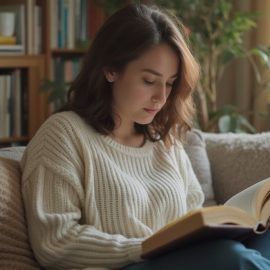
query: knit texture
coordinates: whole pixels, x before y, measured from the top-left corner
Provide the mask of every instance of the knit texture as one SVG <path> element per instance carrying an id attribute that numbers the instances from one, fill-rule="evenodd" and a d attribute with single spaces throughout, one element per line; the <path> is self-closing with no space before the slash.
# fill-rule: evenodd
<path id="1" fill-rule="evenodd" d="M 21 174 L 19 164 L 17 161 L 9 160 L 4 158 L 0 158 L 0 269 L 4 269 L 11 270 L 11 269 L 30 270 L 39 269 L 29 245 L 23 207 L 21 192 Z"/>
<path id="2" fill-rule="evenodd" d="M 262 132 L 264 133 L 250 134 L 239 134 L 227 133 L 223 134 L 205 133 L 203 135 L 206 142 L 208 155 L 212 170 L 213 185 L 217 202 L 222 204 L 231 197 L 246 188 L 270 176 L 270 132 Z"/>
<path id="3" fill-rule="evenodd" d="M 119 144 L 109 137 L 98 134 L 76 114 L 72 112 L 64 112 L 53 115 L 46 121 L 28 146 L 22 159 L 23 177 L 23 184 L 22 188 L 29 228 L 30 240 L 37 259 L 43 266 L 55 269 L 86 268 L 90 269 L 96 267 L 118 268 L 140 260 L 141 244 L 144 239 L 169 222 L 186 213 L 190 209 L 201 206 L 203 199 L 203 193 L 182 146 L 178 145 L 167 151 L 162 142 L 153 143 L 148 141 L 140 148 L 130 147 Z"/>

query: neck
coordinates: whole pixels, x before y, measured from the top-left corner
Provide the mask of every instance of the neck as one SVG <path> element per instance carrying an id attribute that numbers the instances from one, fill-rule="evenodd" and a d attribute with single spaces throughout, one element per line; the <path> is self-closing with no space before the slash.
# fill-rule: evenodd
<path id="1" fill-rule="evenodd" d="M 112 138 L 119 143 L 125 145 L 133 147 L 140 147 L 144 145 L 145 139 L 143 134 L 139 134 L 135 129 L 133 124 L 132 127 L 120 126 L 114 129 L 111 135 Z"/>

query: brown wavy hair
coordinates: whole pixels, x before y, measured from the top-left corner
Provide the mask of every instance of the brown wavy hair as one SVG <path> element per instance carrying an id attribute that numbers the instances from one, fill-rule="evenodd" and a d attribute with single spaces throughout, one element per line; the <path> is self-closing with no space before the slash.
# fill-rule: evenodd
<path id="1" fill-rule="evenodd" d="M 179 58 L 179 65 L 178 76 L 174 84 L 171 92 L 163 108 L 158 112 L 151 124 L 143 125 L 135 123 L 135 127 L 138 133 L 144 134 L 144 137 L 152 141 L 163 140 L 165 145 L 169 146 L 173 144 L 176 137 L 183 140 L 187 130 L 191 128 L 195 111 L 192 94 L 199 76 L 199 66 L 190 51 L 185 33 L 184 28 L 177 18 L 166 11 L 154 6 L 148 6 L 141 4 L 130 4 L 114 13 L 103 25 L 97 34 L 84 58 L 82 69 L 72 84 L 68 92 L 67 102 L 60 111 L 72 110 L 81 116 L 87 123 L 93 127 L 100 133 L 106 135 L 110 134 L 115 127 L 115 122 L 113 118 L 112 103 L 112 90 L 111 83 L 108 82 L 104 74 L 105 69 L 119 72 L 123 72 L 125 68 L 130 62 L 135 60 L 152 47 L 161 43 L 166 43 L 176 52 Z"/>

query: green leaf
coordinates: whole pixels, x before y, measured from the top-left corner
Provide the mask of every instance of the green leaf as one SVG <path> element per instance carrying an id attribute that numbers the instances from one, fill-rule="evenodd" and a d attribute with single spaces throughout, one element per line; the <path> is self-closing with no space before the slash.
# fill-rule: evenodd
<path id="1" fill-rule="evenodd" d="M 262 63 L 262 64 L 266 65 L 270 70 L 270 61 L 269 54 L 267 54 L 265 50 L 258 48 L 253 48 L 251 51 L 251 53 L 257 56 L 258 56 Z"/>
<path id="2" fill-rule="evenodd" d="M 49 102 L 55 102 L 55 101 L 64 99 L 66 92 L 65 88 L 61 87 L 57 88 L 59 89 L 50 92 L 48 99 Z"/>
<path id="3" fill-rule="evenodd" d="M 231 118 L 230 127 L 230 131 L 232 132 L 236 132 L 234 131 L 240 128 L 238 117 L 238 116 L 237 114 L 233 114 L 229 117 Z"/>
<path id="4" fill-rule="evenodd" d="M 41 91 L 46 91 L 50 90 L 55 87 L 55 82 L 48 80 L 44 80 L 40 87 Z"/>
<path id="5" fill-rule="evenodd" d="M 221 133 L 225 133 L 230 131 L 231 121 L 231 120 L 229 115 L 225 115 L 221 117 L 220 118 L 218 121 L 218 126 L 219 130 Z"/>
<path id="6" fill-rule="evenodd" d="M 267 92 L 270 92 L 270 82 L 266 84 L 265 89 Z"/>
<path id="7" fill-rule="evenodd" d="M 259 112 L 258 115 L 260 118 L 264 118 L 268 116 L 268 112 Z"/>
<path id="8" fill-rule="evenodd" d="M 234 53 L 231 51 L 224 51 L 221 56 L 220 59 L 221 61 L 224 65 L 229 63 L 235 59 L 236 58 L 237 58 L 235 53 Z"/>
<path id="9" fill-rule="evenodd" d="M 246 118 L 240 115 L 238 116 L 240 121 L 241 125 L 242 126 L 246 129 L 252 133 L 256 133 L 256 130 Z"/>

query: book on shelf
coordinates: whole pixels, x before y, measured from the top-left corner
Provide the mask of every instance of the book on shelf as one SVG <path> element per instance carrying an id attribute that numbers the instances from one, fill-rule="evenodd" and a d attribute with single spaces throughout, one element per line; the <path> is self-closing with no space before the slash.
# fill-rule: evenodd
<path id="1" fill-rule="evenodd" d="M 93 39 L 96 33 L 100 28 L 103 24 L 106 19 L 106 14 L 101 8 L 96 5 L 94 1 L 90 1 L 89 3 L 88 10 L 88 31 L 90 39 Z"/>
<path id="2" fill-rule="evenodd" d="M 10 52 L 8 51 L 15 52 L 22 52 L 23 48 L 23 45 L 19 45 L 15 44 L 16 45 L 10 45 L 0 44 L 0 49 L 1 51 L 5 51 Z"/>
<path id="3" fill-rule="evenodd" d="M 10 113 L 11 113 L 10 109 L 11 89 L 11 76 L 8 71 L 5 73 L 0 75 L 0 103 L 1 101 L 0 108 L 0 121 L 1 125 L 0 132 L 0 138 L 3 137 L 1 138 L 9 137 L 10 125 L 11 116 Z"/>
<path id="4" fill-rule="evenodd" d="M 43 21 L 42 14 L 42 7 L 38 5 L 38 1 L 34 0 L 26 0 L 26 29 L 27 27 L 26 36 L 26 45 L 27 53 L 30 54 L 40 54 L 42 51 L 42 19 Z"/>
<path id="5" fill-rule="evenodd" d="M 16 36 L 1 36 L 0 34 L 0 45 L 15 45 L 16 43 Z"/>
<path id="6" fill-rule="evenodd" d="M 21 69 L 2 69 L 0 76 L 0 118 L 0 139 L 3 139 L 11 137 L 19 137 L 27 135 L 27 101 L 28 97 L 27 95 L 25 78 L 26 76 L 25 70 Z"/>
<path id="7" fill-rule="evenodd" d="M 34 36 L 33 38 L 34 30 L 34 11 L 35 1 L 33 0 L 27 0 L 26 3 L 26 15 L 27 13 L 26 22 L 26 44 L 27 54 L 33 54 L 33 42 Z"/>
<path id="8" fill-rule="evenodd" d="M 242 240 L 256 234 L 261 234 L 268 230 L 270 223 L 270 177 L 251 186 L 230 198 L 224 205 L 212 206 L 195 209 L 183 216 L 165 226 L 148 238 L 142 244 L 142 258 L 151 258 L 176 248 L 180 248 L 200 241 L 204 241 L 212 239 L 235 239 Z"/>
<path id="9" fill-rule="evenodd" d="M 62 82 L 62 83 L 66 82 L 67 83 L 73 81 L 74 79 L 78 74 L 81 66 L 82 60 L 82 58 L 77 56 L 66 56 L 64 57 L 55 57 L 52 62 L 51 69 L 52 73 L 51 74 L 51 78 L 55 81 Z"/>
<path id="10" fill-rule="evenodd" d="M 39 5 L 35 5 L 34 10 L 34 29 L 33 48 L 33 53 L 36 54 L 41 54 L 42 52 L 42 23 L 43 19 L 42 14 L 42 9 Z"/>
<path id="11" fill-rule="evenodd" d="M 11 12 L 15 13 L 15 35 L 16 43 L 10 41 L 10 40 L 15 37 L 0 37 L 0 54 L 5 54 L 3 55 L 12 54 L 24 54 L 25 52 L 25 6 L 22 4 L 1 4 L 0 7 L 0 12 Z M 8 43 L 1 42 L 4 38 L 9 39 Z"/>

